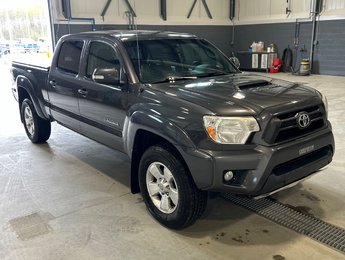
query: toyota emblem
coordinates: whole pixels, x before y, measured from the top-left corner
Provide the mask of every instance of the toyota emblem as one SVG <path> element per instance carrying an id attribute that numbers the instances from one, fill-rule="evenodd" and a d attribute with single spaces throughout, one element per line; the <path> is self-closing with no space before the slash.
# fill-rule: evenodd
<path id="1" fill-rule="evenodd" d="M 310 124 L 310 118 L 308 114 L 309 113 L 304 112 L 301 112 L 296 115 L 297 119 L 297 122 L 300 128 L 305 128 L 309 126 Z"/>

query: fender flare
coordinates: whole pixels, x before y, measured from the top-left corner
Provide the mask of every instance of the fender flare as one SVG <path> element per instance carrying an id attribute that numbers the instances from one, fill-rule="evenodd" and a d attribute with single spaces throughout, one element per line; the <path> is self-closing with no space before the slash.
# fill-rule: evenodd
<path id="1" fill-rule="evenodd" d="M 18 95 L 18 102 L 20 99 L 20 94 L 19 89 L 21 88 L 25 90 L 27 92 L 31 99 L 38 116 L 44 119 L 49 119 L 49 117 L 45 112 L 40 103 L 40 99 L 41 99 L 43 103 L 43 96 L 36 92 L 30 80 L 26 77 L 22 75 L 19 75 L 16 80 L 17 89 Z M 36 93 L 41 96 L 39 97 L 34 93 Z"/>
<path id="2" fill-rule="evenodd" d="M 131 157 L 132 152 L 137 131 L 140 130 L 145 130 L 163 138 L 175 146 L 180 146 L 195 148 L 195 145 L 190 139 L 183 129 L 182 129 L 175 124 L 171 122 L 167 119 L 160 116 L 142 111 L 137 111 L 132 114 L 130 118 L 126 118 L 125 127 L 126 132 L 124 135 L 125 140 L 124 141 L 126 153 Z"/>
<path id="3" fill-rule="evenodd" d="M 193 145 L 191 141 L 183 130 L 168 120 L 157 115 L 153 115 L 149 112 L 140 110 L 142 111 L 135 111 L 131 116 L 126 118 L 124 128 L 124 147 L 125 151 L 131 160 L 131 190 L 133 194 L 140 192 L 140 189 L 138 181 L 138 162 L 139 158 L 134 157 L 133 150 L 134 152 L 135 139 L 139 130 L 144 130 L 151 133 L 156 135 L 171 143 L 180 153 L 183 158 L 180 150 L 181 148 L 181 144 L 185 146 L 189 145 Z"/>
<path id="4" fill-rule="evenodd" d="M 154 134 L 170 142 L 179 153 L 188 168 L 196 186 L 201 189 L 204 189 L 211 185 L 213 180 L 213 164 L 212 159 L 208 154 L 198 151 L 194 143 L 189 138 L 187 134 L 179 127 L 165 118 L 143 112 L 135 112 L 130 119 L 126 120 L 125 126 L 127 126 L 126 131 L 128 132 L 123 136 L 126 138 L 125 143 L 125 148 L 131 160 L 131 187 L 132 193 L 141 192 L 138 183 L 138 162 L 134 163 L 138 158 L 132 158 L 135 138 L 138 130 L 145 130 Z M 204 174 L 200 175 L 201 171 Z"/>

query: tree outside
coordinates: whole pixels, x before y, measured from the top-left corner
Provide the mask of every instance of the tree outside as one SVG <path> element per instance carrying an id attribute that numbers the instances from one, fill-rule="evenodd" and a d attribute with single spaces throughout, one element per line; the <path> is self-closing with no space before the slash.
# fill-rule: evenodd
<path id="1" fill-rule="evenodd" d="M 11 1 L 7 0 L 0 0 L 0 37 L 2 45 L 6 43 L 12 46 L 18 44 L 18 42 L 25 40 L 27 42 L 42 42 L 44 38 L 47 42 L 50 35 L 49 30 L 50 30 L 49 23 L 49 16 L 47 6 L 47 0 L 15 0 Z"/>

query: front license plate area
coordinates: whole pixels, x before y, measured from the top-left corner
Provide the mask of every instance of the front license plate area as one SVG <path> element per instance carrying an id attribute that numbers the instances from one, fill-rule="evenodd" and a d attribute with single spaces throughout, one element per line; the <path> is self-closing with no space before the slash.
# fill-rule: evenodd
<path id="1" fill-rule="evenodd" d="M 310 146 L 305 147 L 299 150 L 299 154 L 300 156 L 308 153 L 314 150 L 315 149 L 314 145 L 310 145 Z"/>

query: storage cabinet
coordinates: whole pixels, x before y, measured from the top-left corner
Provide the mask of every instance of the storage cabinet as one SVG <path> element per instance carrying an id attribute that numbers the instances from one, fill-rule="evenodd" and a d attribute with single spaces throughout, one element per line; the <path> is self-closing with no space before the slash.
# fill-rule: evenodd
<path id="1" fill-rule="evenodd" d="M 240 62 L 240 69 L 242 70 L 257 71 L 267 71 L 269 67 L 272 67 L 274 59 L 278 56 L 276 52 L 255 52 L 243 51 L 239 51 L 238 53 L 237 51 L 237 56 Z"/>

